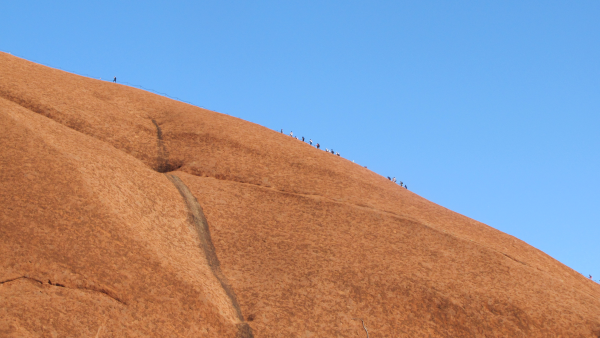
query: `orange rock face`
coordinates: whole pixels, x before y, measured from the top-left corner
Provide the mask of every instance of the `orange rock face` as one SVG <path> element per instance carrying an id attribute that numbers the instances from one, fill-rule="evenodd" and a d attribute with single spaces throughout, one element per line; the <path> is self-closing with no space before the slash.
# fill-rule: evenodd
<path id="1" fill-rule="evenodd" d="M 0 337 L 367 337 L 396 337 L 600 337 L 600 286 L 520 240 L 430 202 L 376 174 L 345 159 L 323 152 L 295 139 L 245 121 L 121 85 L 77 76 L 0 53 Z"/>

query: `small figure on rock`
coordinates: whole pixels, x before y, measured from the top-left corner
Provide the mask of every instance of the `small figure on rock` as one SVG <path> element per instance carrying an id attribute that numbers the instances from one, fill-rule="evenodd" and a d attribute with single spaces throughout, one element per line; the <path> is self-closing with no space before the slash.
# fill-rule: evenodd
<path id="1" fill-rule="evenodd" d="M 314 144 L 313 143 L 312 139 L 309 140 L 310 145 Z"/>
<path id="2" fill-rule="evenodd" d="M 113 83 L 116 83 L 116 75 L 113 80 Z"/>
<path id="3" fill-rule="evenodd" d="M 304 136 L 302 136 L 302 140 L 304 143 L 305 139 Z"/>
<path id="4" fill-rule="evenodd" d="M 320 150 L 320 145 L 318 142 L 316 146 L 318 150 L 319 148 Z"/>

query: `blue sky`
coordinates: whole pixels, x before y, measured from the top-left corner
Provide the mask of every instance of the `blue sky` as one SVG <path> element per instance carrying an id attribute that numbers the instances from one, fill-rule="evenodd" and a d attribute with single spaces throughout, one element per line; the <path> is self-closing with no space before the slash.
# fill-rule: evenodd
<path id="1" fill-rule="evenodd" d="M 0 13 L 0 50 L 47 65 L 83 75 L 138 85 L 200 106 L 311 139 L 383 175 L 396 176 L 423 197 L 524 240 L 581 273 L 600 279 L 600 178 L 600 116 L 600 1 L 299 1 L 151 1 L 14 1 L 3 4 Z"/>

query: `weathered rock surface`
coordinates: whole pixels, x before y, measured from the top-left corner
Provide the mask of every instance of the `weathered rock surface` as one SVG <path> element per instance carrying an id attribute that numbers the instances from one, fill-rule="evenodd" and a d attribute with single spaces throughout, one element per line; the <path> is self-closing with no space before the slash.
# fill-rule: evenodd
<path id="1" fill-rule="evenodd" d="M 520 240 L 430 202 L 349 161 L 318 150 L 302 142 L 254 124 L 129 87 L 73 75 L 0 53 L 0 337 L 362 337 L 366 335 L 359 317 L 368 328 L 370 337 L 600 337 L 600 286 Z"/>

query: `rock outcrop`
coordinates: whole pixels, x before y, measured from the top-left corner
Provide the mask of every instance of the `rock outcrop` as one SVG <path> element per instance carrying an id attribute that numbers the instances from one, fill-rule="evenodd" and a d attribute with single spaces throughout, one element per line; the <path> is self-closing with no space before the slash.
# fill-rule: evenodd
<path id="1" fill-rule="evenodd" d="M 356 164 L 255 124 L 172 100 L 134 88 L 74 75 L 0 53 L 0 337 L 363 337 L 368 329 L 369 337 L 600 337 L 600 286 L 520 240 L 433 203 Z"/>

